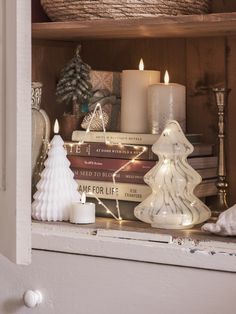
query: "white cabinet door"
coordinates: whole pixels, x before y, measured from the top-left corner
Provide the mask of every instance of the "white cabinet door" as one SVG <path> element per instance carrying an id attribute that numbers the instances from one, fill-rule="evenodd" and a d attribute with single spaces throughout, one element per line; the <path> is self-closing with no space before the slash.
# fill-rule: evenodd
<path id="1" fill-rule="evenodd" d="M 0 314 L 7 314 L 12 313 L 23 314 L 34 313 L 43 314 L 148 314 L 235 314 L 236 273 L 213 271 L 130 261 L 57 253 L 41 251 L 33 251 L 32 263 L 29 267 L 17 266 L 0 257 Z M 27 309 L 23 303 L 23 293 L 29 289 L 38 290 L 43 294 L 43 302 L 37 308 Z"/>
<path id="2" fill-rule="evenodd" d="M 31 22 L 30 5 L 31 1 L 27 0 L 0 0 L 0 252 L 16 263 L 27 264 L 30 262 L 31 249 L 31 217 L 30 213 L 31 195 L 31 88 Z"/>

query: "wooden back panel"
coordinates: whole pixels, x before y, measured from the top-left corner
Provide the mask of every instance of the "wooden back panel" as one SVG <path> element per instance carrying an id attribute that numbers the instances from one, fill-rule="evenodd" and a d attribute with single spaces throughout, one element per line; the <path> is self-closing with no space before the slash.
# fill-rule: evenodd
<path id="1" fill-rule="evenodd" d="M 227 160 L 228 178 L 230 185 L 230 204 L 236 203 L 236 197 L 233 192 L 233 188 L 236 184 L 236 176 L 234 176 L 236 165 L 236 148 L 234 144 L 234 135 L 236 131 L 236 126 L 234 122 L 236 115 L 234 103 L 234 89 L 235 81 L 234 76 L 236 63 L 235 44 L 235 37 L 214 37 L 210 38 L 168 39 L 152 39 L 88 40 L 82 42 L 82 52 L 84 60 L 91 65 L 93 69 L 101 70 L 122 71 L 122 69 L 133 69 L 137 68 L 140 58 L 144 59 L 146 69 L 159 69 L 163 73 L 167 68 L 170 73 L 171 81 L 187 85 L 187 132 L 202 133 L 205 142 L 217 143 L 217 109 L 212 94 L 208 91 L 201 89 L 216 86 L 229 86 L 232 90 L 229 101 L 226 119 L 228 129 L 227 134 Z M 59 76 L 60 70 L 72 56 L 77 43 L 73 42 L 45 41 L 33 41 L 33 65 L 32 72 L 33 80 L 42 81 L 44 85 L 42 107 L 46 109 L 52 121 L 63 113 L 64 108 L 56 103 L 55 94 L 55 87 Z M 234 0 L 215 0 L 211 2 L 213 12 L 227 12 L 236 11 L 236 4 Z M 33 21 L 46 21 L 45 16 L 40 8 L 38 0 L 33 0 Z"/>

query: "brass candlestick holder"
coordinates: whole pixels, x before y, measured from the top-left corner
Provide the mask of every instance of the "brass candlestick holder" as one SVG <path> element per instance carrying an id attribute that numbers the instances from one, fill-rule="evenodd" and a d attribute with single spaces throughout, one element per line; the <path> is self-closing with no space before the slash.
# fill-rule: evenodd
<path id="1" fill-rule="evenodd" d="M 226 172 L 225 149 L 225 121 L 224 117 L 225 113 L 225 108 L 227 104 L 228 92 L 229 94 L 230 90 L 226 88 L 213 88 L 212 90 L 215 96 L 217 106 L 218 110 L 218 167 L 217 176 L 218 176 L 216 185 L 218 190 L 217 195 L 217 200 L 213 211 L 212 212 L 212 218 L 218 218 L 219 214 L 228 209 L 227 198 L 227 192 L 228 184 L 226 180 Z"/>

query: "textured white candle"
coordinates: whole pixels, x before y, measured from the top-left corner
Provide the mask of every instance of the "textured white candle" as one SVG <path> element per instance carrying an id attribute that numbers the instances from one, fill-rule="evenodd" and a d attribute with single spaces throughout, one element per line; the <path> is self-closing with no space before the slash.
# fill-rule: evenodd
<path id="1" fill-rule="evenodd" d="M 48 157 L 44 164 L 45 168 L 41 175 L 41 179 L 37 185 L 37 191 L 34 195 L 34 201 L 32 205 L 32 217 L 35 219 L 45 221 L 68 221 L 70 208 L 73 201 L 77 201 L 81 199 L 81 194 L 77 191 L 78 185 L 74 179 L 74 175 L 70 167 L 70 163 L 66 156 L 66 152 L 64 148 L 64 143 L 60 135 L 54 135 L 54 136 L 50 144 L 50 149 L 48 153 Z M 55 124 L 54 132 L 58 133 L 59 129 L 58 120 Z"/>
<path id="2" fill-rule="evenodd" d="M 185 133 L 186 129 L 186 90 L 185 86 L 178 84 L 172 83 L 168 83 L 168 72 L 166 72 L 165 79 L 166 82 L 152 85 L 148 87 L 148 131 L 154 134 L 159 134 L 164 130 L 166 123 L 170 120 L 177 120 L 181 126 L 182 129 Z"/>
<path id="3" fill-rule="evenodd" d="M 142 70 L 144 67 L 140 60 L 140 70 L 126 70 L 122 72 L 122 86 L 121 109 L 121 132 L 140 133 L 147 133 L 148 129 L 147 110 L 147 90 L 148 86 L 156 83 L 160 82 L 160 71 L 152 71 Z"/>
<path id="4" fill-rule="evenodd" d="M 81 202 L 76 202 L 72 203 L 71 209 L 70 212 L 70 222 L 73 223 L 80 224 L 84 224 L 95 223 L 95 204 L 86 202 L 86 198 L 84 192 L 81 199 Z"/>

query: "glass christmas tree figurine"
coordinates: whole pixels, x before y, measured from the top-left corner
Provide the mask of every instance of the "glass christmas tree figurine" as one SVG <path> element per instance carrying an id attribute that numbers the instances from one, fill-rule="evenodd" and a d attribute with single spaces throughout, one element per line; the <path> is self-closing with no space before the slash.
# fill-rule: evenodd
<path id="1" fill-rule="evenodd" d="M 189 143 L 177 121 L 170 121 L 156 143 L 152 147 L 154 153 L 158 155 L 160 162 L 145 175 L 144 180 L 152 189 L 152 193 L 141 203 L 135 209 L 135 216 L 140 220 L 151 224 L 152 227 L 168 229 L 181 229 L 190 228 L 195 225 L 203 222 L 209 219 L 211 215 L 210 209 L 193 194 L 194 188 L 202 181 L 201 176 L 187 163 L 187 156 L 193 152 L 193 146 Z"/>

